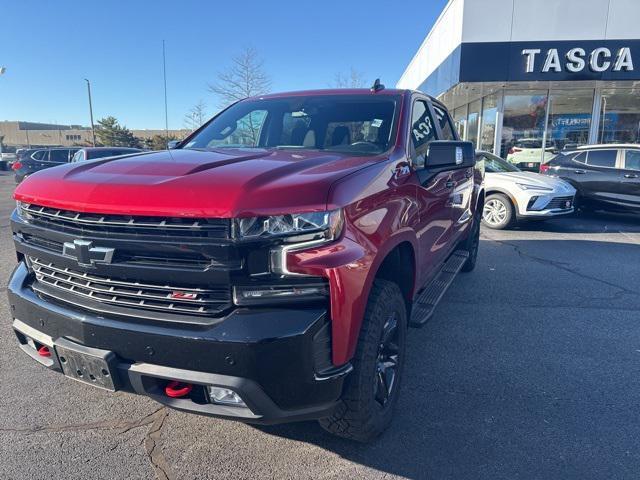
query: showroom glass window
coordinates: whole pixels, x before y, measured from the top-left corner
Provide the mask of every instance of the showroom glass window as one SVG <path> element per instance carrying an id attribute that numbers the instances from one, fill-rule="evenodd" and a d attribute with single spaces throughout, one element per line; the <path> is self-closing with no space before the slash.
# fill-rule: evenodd
<path id="1" fill-rule="evenodd" d="M 563 90 L 551 91 L 549 99 L 549 108 L 548 125 L 546 139 L 546 148 L 555 152 L 588 144 L 592 115 L 594 91 L 587 89 L 576 89 L 574 90 Z"/>
<path id="2" fill-rule="evenodd" d="M 454 109 L 454 118 L 453 116 L 455 127 L 458 132 L 460 138 L 464 140 L 465 138 L 465 134 L 467 118 L 467 105 Z"/>
<path id="3" fill-rule="evenodd" d="M 484 97 L 482 107 L 481 131 L 479 145 L 480 150 L 493 152 L 494 148 L 497 114 L 498 94 L 493 94 Z"/>
<path id="4" fill-rule="evenodd" d="M 598 139 L 599 143 L 640 143 L 640 89 L 603 89 L 602 92 L 600 123 L 598 130 Z"/>
<path id="5" fill-rule="evenodd" d="M 516 145 L 539 145 L 540 159 L 542 159 L 542 142 L 544 130 L 548 97 L 546 91 L 525 91 L 515 92 L 506 91 L 504 98 L 504 112 L 502 134 L 502 143 L 499 156 L 506 159 L 520 148 Z M 525 149 L 531 151 L 533 147 Z"/>
<path id="6" fill-rule="evenodd" d="M 473 142 L 475 148 L 477 148 L 478 142 L 480 113 L 481 109 L 481 100 L 477 100 L 469 104 L 469 110 L 467 124 L 467 140 Z"/>

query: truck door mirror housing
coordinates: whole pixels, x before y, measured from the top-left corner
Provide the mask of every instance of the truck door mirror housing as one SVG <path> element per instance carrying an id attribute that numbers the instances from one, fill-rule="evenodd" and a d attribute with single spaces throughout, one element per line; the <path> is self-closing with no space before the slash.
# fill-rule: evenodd
<path id="1" fill-rule="evenodd" d="M 425 161 L 425 168 L 430 169 L 436 169 L 454 167 L 458 167 L 462 168 L 475 166 L 476 161 L 473 143 L 465 141 L 448 141 L 433 141 L 429 143 Z"/>
<path id="2" fill-rule="evenodd" d="M 167 148 L 170 149 L 175 149 L 179 146 L 180 142 L 181 141 L 176 140 L 172 140 L 167 143 Z"/>

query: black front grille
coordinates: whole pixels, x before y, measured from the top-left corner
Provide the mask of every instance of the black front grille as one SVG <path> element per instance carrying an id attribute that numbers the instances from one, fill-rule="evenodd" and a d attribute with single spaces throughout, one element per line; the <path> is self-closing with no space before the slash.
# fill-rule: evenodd
<path id="1" fill-rule="evenodd" d="M 573 196 L 564 196 L 562 197 L 554 197 L 547 205 L 544 209 L 570 209 L 573 204 Z M 567 207 L 567 201 L 571 202 L 570 207 Z"/>
<path id="2" fill-rule="evenodd" d="M 229 219 L 213 218 L 198 218 L 154 217 L 84 213 L 57 209 L 35 205 L 22 204 L 22 210 L 34 224 L 58 231 L 80 234 L 124 234 L 140 236 L 162 236 L 221 239 L 229 239 L 231 232 L 231 223 Z"/>
<path id="3" fill-rule="evenodd" d="M 218 314 L 231 305 L 230 286 L 223 286 L 212 288 L 199 288 L 147 283 L 110 278 L 57 266 L 52 263 L 29 256 L 29 265 L 35 274 L 36 280 L 33 285 L 33 289 L 49 296 L 53 290 L 87 300 L 127 308 L 150 310 L 180 314 L 211 316 Z M 50 288 L 46 290 L 38 289 L 40 284 Z"/>

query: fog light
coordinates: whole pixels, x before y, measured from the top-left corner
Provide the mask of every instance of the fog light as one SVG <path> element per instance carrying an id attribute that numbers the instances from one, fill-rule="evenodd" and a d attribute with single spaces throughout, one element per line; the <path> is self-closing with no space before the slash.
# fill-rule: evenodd
<path id="1" fill-rule="evenodd" d="M 246 407 L 246 405 L 239 395 L 231 389 L 221 387 L 213 386 L 208 386 L 207 388 L 209 395 L 210 400 L 212 403 L 225 405 L 242 407 Z"/>
<path id="2" fill-rule="evenodd" d="M 234 288 L 234 303 L 237 305 L 248 305 L 297 301 L 303 301 L 321 300 L 327 297 L 329 292 L 326 284 L 314 285 L 301 285 L 297 286 L 271 286 L 237 287 Z"/>

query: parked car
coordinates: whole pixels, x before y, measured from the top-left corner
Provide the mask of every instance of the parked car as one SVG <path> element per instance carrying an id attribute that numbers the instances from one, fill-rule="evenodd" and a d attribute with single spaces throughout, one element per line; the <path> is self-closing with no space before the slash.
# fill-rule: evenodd
<path id="1" fill-rule="evenodd" d="M 484 163 L 485 173 L 485 187 L 486 197 L 483 213 L 483 223 L 487 226 L 494 229 L 505 229 L 522 220 L 546 219 L 572 213 L 574 209 L 575 188 L 565 181 L 531 172 L 524 172 L 502 159 L 488 152 L 478 151 L 476 161 Z"/>
<path id="2" fill-rule="evenodd" d="M 19 204 L 11 219 L 20 262 L 8 285 L 13 325 L 21 348 L 41 364 L 81 382 L 107 389 L 136 392 L 181 410 L 259 423 L 320 419 L 322 426 L 334 434 L 363 441 L 372 439 L 390 424 L 403 378 L 408 324 L 422 326 L 459 271 L 472 271 L 476 263 L 483 198 L 482 173 L 476 166 L 472 143 L 460 141 L 446 108 L 436 100 L 415 91 L 384 89 L 377 81 L 371 90 L 335 90 L 266 95 L 237 102 L 171 150 L 130 155 L 107 162 L 74 163 L 38 173 L 18 186 L 14 195 Z"/>
<path id="3" fill-rule="evenodd" d="M 5 171 L 9 169 L 11 165 L 15 162 L 16 158 L 16 154 L 12 152 L 5 152 L 3 151 L 0 155 L 0 170 Z"/>
<path id="4" fill-rule="evenodd" d="M 81 148 L 79 147 L 70 147 L 68 148 L 48 148 L 32 149 L 26 150 L 20 160 L 16 160 L 12 167 L 15 173 L 15 178 L 17 184 L 33 173 L 51 167 L 68 163 L 73 155 Z"/>
<path id="5" fill-rule="evenodd" d="M 141 149 L 124 147 L 87 147 L 79 149 L 73 156 L 70 162 L 77 162 L 107 157 L 137 153 L 142 151 Z"/>
<path id="6" fill-rule="evenodd" d="M 542 147 L 543 140 L 536 138 L 519 139 L 515 142 L 514 146 L 509 149 L 507 157 L 507 161 L 513 164 L 521 170 L 537 172 L 541 163 L 545 162 L 554 157 L 554 153 L 555 146 L 549 143 L 549 141 L 546 142 L 546 149 Z"/>
<path id="7" fill-rule="evenodd" d="M 572 152 L 563 152 L 541 166 L 540 172 L 548 176 L 562 178 L 573 185 L 577 191 L 577 203 L 581 208 L 592 209 L 603 209 L 627 211 L 640 211 L 640 145 L 620 145 L 605 144 L 580 147 Z"/>

